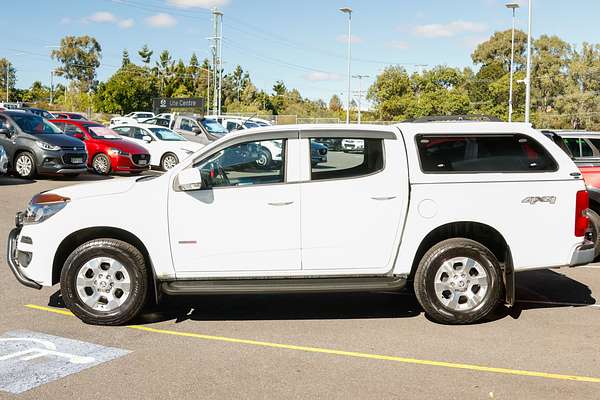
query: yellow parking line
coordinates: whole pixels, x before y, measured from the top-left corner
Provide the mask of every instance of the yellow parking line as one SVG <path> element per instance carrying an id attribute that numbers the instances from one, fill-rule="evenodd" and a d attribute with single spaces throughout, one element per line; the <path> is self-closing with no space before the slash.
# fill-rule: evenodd
<path id="1" fill-rule="evenodd" d="M 478 365 L 446 362 L 375 354 L 331 349 L 315 347 L 284 344 L 252 340 L 200 334 L 160 329 L 137 325 L 133 325 L 126 328 L 139 330 L 154 333 L 183 337 L 248 345 L 308 352 L 377 360 L 393 361 L 399 363 L 432 366 L 511 375 L 583 382 L 600 383 L 600 378 L 592 377 L 551 373 L 523 370 L 504 368 L 490 367 Z M 63 315 L 74 316 L 71 312 L 43 306 L 28 304 L 26 307 L 38 310 L 46 311 Z"/>

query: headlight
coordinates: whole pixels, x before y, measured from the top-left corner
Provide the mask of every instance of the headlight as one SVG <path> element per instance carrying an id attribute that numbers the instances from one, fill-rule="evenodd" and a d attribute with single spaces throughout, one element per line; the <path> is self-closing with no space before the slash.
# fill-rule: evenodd
<path id="1" fill-rule="evenodd" d="M 116 148 L 111 148 L 108 150 L 108 154 L 112 156 L 120 155 L 123 156 L 129 156 L 129 153 L 128 153 Z"/>
<path id="2" fill-rule="evenodd" d="M 70 200 L 69 198 L 54 194 L 45 194 L 41 193 L 33 197 L 28 206 L 23 219 L 23 224 L 36 224 L 44 221 L 63 209 Z"/>
<path id="3" fill-rule="evenodd" d="M 60 146 L 51 145 L 51 144 L 44 142 L 36 141 L 35 143 L 41 148 L 45 150 L 53 151 L 57 151 L 61 149 Z"/>

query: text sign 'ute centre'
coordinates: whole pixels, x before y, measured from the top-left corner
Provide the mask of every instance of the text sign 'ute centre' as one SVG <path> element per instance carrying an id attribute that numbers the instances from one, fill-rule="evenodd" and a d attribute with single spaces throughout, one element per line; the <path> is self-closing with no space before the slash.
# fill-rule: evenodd
<path id="1" fill-rule="evenodd" d="M 154 110 L 164 109 L 183 108 L 194 108 L 203 109 L 204 105 L 204 99 L 195 97 L 193 98 L 153 98 L 153 106 Z"/>

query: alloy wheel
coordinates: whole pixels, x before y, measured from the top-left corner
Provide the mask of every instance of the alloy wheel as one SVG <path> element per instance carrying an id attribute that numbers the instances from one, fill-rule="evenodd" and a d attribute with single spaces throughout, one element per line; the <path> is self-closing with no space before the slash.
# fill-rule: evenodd
<path id="1" fill-rule="evenodd" d="M 26 155 L 21 155 L 17 158 L 15 167 L 17 172 L 20 176 L 28 176 L 31 174 L 33 167 L 33 163 L 30 157 Z"/>
<path id="2" fill-rule="evenodd" d="M 490 285 L 490 279 L 484 268 L 474 259 L 467 257 L 454 257 L 442 263 L 436 272 L 434 284 L 435 293 L 439 301 L 446 307 L 454 311 L 468 311 L 474 309 L 480 305 L 484 299 Z"/>
<path id="3" fill-rule="evenodd" d="M 125 267 L 118 261 L 109 257 L 98 257 L 90 260 L 83 265 L 77 274 L 76 283 L 76 290 L 79 297 L 84 304 L 93 309 L 98 311 L 109 312 L 114 310 L 123 305 L 130 295 L 131 291 L 131 278 Z"/>

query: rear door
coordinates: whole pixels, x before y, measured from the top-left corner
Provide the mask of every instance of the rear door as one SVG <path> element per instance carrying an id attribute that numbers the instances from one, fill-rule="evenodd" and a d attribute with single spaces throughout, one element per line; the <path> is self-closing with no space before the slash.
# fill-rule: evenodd
<path id="1" fill-rule="evenodd" d="M 302 268 L 323 274 L 332 273 L 383 273 L 391 270 L 408 201 L 408 179 L 403 142 L 396 140 L 391 132 L 372 132 L 347 130 L 347 132 L 302 132 L 301 136 L 305 142 L 304 166 L 308 171 L 308 181 L 301 184 L 302 262 Z M 344 138 L 362 139 L 365 143 L 364 151 L 354 153 L 347 153 L 340 151 L 329 151 L 327 162 L 312 166 L 310 158 L 310 142 L 345 139 Z"/>

